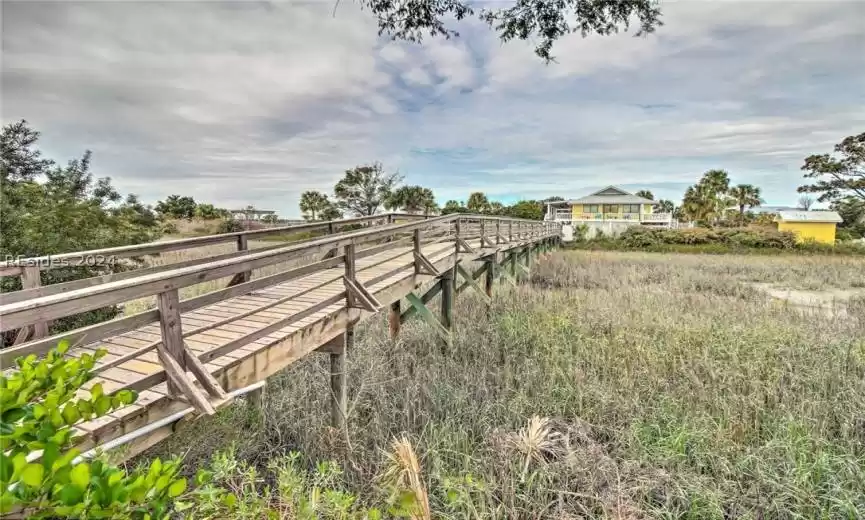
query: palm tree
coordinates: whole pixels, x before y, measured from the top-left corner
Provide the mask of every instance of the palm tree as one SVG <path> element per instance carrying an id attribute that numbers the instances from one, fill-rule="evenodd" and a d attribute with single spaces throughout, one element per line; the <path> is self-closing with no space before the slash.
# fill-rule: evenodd
<path id="1" fill-rule="evenodd" d="M 764 201 L 760 198 L 761 192 L 760 188 L 749 184 L 740 184 L 729 189 L 729 195 L 734 203 L 739 207 L 739 213 L 740 223 L 744 223 L 745 217 L 745 209 L 758 206 Z"/>
<path id="2" fill-rule="evenodd" d="M 648 190 L 640 190 L 635 193 L 636 196 L 652 200 L 654 200 L 654 198 L 652 192 Z"/>
<path id="3" fill-rule="evenodd" d="M 717 201 L 714 193 L 705 184 L 699 183 L 688 188 L 684 195 L 681 208 L 683 214 L 689 221 L 706 222 L 712 219 L 716 215 L 717 207 Z"/>
<path id="4" fill-rule="evenodd" d="M 674 203 L 670 200 L 663 199 L 658 202 L 656 206 L 660 213 L 673 213 L 675 209 Z"/>
<path id="5" fill-rule="evenodd" d="M 410 213 L 418 213 L 422 211 L 427 215 L 436 209 L 435 198 L 431 189 L 418 186 L 402 186 L 390 194 L 385 201 L 385 206 L 389 209 L 402 209 Z"/>
<path id="6" fill-rule="evenodd" d="M 306 191 L 301 194 L 299 206 L 301 211 L 303 214 L 305 219 L 314 221 L 321 217 L 321 214 L 331 206 L 331 202 L 325 194 L 317 191 Z"/>
<path id="7" fill-rule="evenodd" d="M 481 192 L 475 192 L 470 194 L 469 198 L 466 205 L 468 210 L 473 213 L 486 213 L 489 208 L 489 201 L 486 195 Z"/>

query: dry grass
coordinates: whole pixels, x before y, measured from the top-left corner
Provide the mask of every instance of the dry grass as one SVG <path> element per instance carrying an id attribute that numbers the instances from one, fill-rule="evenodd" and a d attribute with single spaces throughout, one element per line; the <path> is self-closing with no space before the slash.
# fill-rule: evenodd
<path id="1" fill-rule="evenodd" d="M 442 349 L 431 330 L 419 320 L 409 321 L 397 343 L 388 339 L 383 317 L 361 327 L 350 360 L 349 438 L 328 428 L 327 356 L 310 356 L 269 381 L 264 411 L 253 425 L 244 407 L 234 406 L 211 419 L 199 421 L 158 447 L 159 452 L 186 452 L 193 467 L 230 442 L 236 442 L 239 456 L 260 467 L 296 448 L 310 461 L 336 459 L 345 469 L 345 484 L 363 500 L 374 501 L 378 492 L 374 478 L 391 464 L 380 455 L 392 438 L 406 435 L 419 451 L 424 485 L 433 518 L 660 518 L 725 519 L 862 518 L 865 512 L 865 303 L 853 300 L 846 315 L 814 315 L 771 301 L 747 283 L 761 281 L 811 288 L 823 285 L 842 288 L 862 281 L 862 259 L 797 257 L 710 257 L 652 254 L 575 252 L 558 254 L 535 269 L 530 283 L 513 290 L 499 284 L 491 313 L 470 292 L 461 297 L 455 310 L 455 339 L 451 350 Z"/>

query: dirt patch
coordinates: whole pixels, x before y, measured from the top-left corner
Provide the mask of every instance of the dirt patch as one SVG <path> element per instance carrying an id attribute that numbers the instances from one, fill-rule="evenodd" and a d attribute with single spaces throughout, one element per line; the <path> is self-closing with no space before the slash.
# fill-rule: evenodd
<path id="1" fill-rule="evenodd" d="M 843 289 L 809 290 L 793 289 L 775 286 L 769 283 L 752 283 L 751 285 L 766 294 L 772 299 L 784 301 L 798 308 L 831 314 L 839 314 L 846 315 L 848 302 L 854 298 L 865 297 L 865 289 Z"/>

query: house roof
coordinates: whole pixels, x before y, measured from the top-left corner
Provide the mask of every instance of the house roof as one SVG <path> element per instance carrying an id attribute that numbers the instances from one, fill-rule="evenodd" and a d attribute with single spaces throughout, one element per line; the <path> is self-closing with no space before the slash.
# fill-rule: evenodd
<path id="1" fill-rule="evenodd" d="M 611 185 L 603 189 L 583 197 L 577 199 L 566 201 L 571 204 L 647 204 L 645 203 L 654 204 L 654 200 L 634 195 L 620 188 Z"/>
<path id="2" fill-rule="evenodd" d="M 842 222 L 842 219 L 838 213 L 834 211 L 779 211 L 777 219 L 779 221 L 794 222 L 825 222 L 838 223 Z"/>

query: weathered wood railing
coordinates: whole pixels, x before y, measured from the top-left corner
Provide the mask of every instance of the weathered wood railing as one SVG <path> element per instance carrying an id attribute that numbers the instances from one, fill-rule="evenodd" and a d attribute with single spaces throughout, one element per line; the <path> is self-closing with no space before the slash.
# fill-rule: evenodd
<path id="1" fill-rule="evenodd" d="M 268 228 L 157 242 L 19 259 L 0 263 L 0 276 L 20 276 L 22 289 L 0 295 L 0 303 L 5 304 L 33 298 L 72 291 L 83 288 L 136 277 L 146 274 L 162 272 L 182 267 L 200 265 L 213 261 L 241 257 L 250 254 L 249 243 L 251 239 L 310 232 L 322 232 L 333 235 L 345 227 L 360 225 L 384 225 L 403 220 L 420 220 L 426 218 L 422 215 L 394 213 L 380 215 Z M 189 250 L 235 242 L 237 250 L 233 252 L 210 255 L 159 265 L 146 267 L 42 286 L 40 272 L 57 268 L 86 265 L 103 265 L 121 260 L 178 251 Z M 31 339 L 44 338 L 48 333 L 48 322 L 37 322 L 31 327 L 22 328 L 16 337 L 15 345 Z M 235 274 L 228 286 L 250 281 L 252 273 L 250 269 Z M 285 242 L 252 250 L 258 252 L 285 247 Z"/>
<path id="2" fill-rule="evenodd" d="M 171 394 L 182 394 L 202 411 L 209 413 L 214 409 L 185 376 L 189 369 L 213 399 L 224 399 L 224 393 L 212 380 L 203 364 L 343 300 L 348 307 L 359 307 L 373 312 L 382 306 L 357 279 L 356 260 L 394 249 L 398 254 L 362 268 L 368 269 L 406 254 L 405 247 L 412 244 L 412 259 L 366 283 L 371 285 L 413 265 L 415 273 L 439 275 L 435 267 L 423 256 L 422 245 L 451 240 L 455 242 L 455 253 L 467 252 L 501 243 L 538 240 L 558 235 L 558 226 L 553 223 L 471 215 L 449 215 L 420 221 L 342 233 L 225 258 L 221 257 L 194 265 L 184 265 L 156 271 L 144 269 L 116 278 L 97 277 L 101 283 L 87 284 L 63 291 L 7 293 L 0 302 L 0 332 L 22 328 L 90 310 L 148 297 L 156 296 L 157 308 L 17 345 L 0 351 L 0 366 L 7 367 L 18 355 L 43 355 L 62 338 L 76 344 L 93 342 L 156 322 L 160 323 L 161 339 L 129 353 L 109 359 L 97 370 L 102 371 L 156 350 L 158 361 L 166 370 L 132 383 L 129 388 L 144 389 L 168 379 Z M 257 331 L 197 356 L 184 346 L 184 338 L 280 304 L 279 300 L 204 327 L 183 331 L 180 318 L 182 313 L 340 265 L 344 266 L 344 291 L 295 314 L 276 320 Z M 247 277 L 233 285 L 184 300 L 180 300 L 179 289 L 308 256 L 324 254 L 323 259 L 252 280 Z M 162 243 L 134 246 L 119 253 L 131 255 L 165 251 Z M 225 235 L 186 240 L 184 248 L 193 240 L 199 244 L 212 240 L 226 241 Z M 167 248 L 180 248 L 180 241 L 172 241 Z M 317 287 L 313 287 L 286 299 L 294 298 Z M 231 234 L 235 240 L 245 234 Z M 285 229 L 298 230 L 297 225 Z"/>

